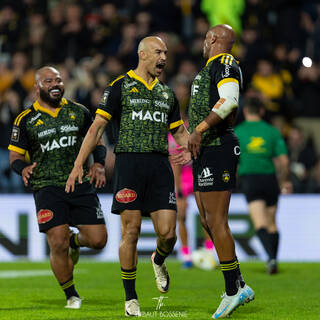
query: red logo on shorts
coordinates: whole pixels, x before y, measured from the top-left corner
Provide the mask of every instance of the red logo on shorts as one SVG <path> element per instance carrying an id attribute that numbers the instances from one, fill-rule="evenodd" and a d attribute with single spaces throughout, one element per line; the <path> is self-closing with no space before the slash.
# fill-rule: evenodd
<path id="1" fill-rule="evenodd" d="M 47 209 L 41 209 L 37 214 L 38 224 L 42 224 L 46 223 L 52 219 L 54 215 L 52 211 Z"/>
<path id="2" fill-rule="evenodd" d="M 133 190 L 125 188 L 119 191 L 118 191 L 115 197 L 116 200 L 121 203 L 129 203 L 135 201 L 137 197 L 137 193 Z"/>

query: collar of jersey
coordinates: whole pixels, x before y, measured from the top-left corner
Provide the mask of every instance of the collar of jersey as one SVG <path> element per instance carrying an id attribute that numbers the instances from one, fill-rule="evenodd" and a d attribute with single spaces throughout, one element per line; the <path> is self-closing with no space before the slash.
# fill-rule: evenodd
<path id="1" fill-rule="evenodd" d="M 212 57 L 207 60 L 206 66 L 213 60 L 223 55 L 227 55 L 226 54 L 233 56 L 231 54 L 227 53 L 221 53 Z"/>
<path id="2" fill-rule="evenodd" d="M 63 105 L 67 104 L 67 100 L 64 98 L 63 97 L 60 103 L 60 107 L 55 109 L 55 111 L 54 112 L 44 107 L 42 107 L 38 101 L 37 99 L 34 104 L 33 103 L 34 108 L 37 112 L 38 109 L 39 111 L 47 113 L 53 117 L 57 117 L 59 112 L 63 106 Z"/>
<path id="3" fill-rule="evenodd" d="M 158 80 L 156 77 L 153 82 L 149 85 L 148 84 L 143 78 L 135 74 L 136 73 L 132 70 L 130 70 L 127 74 L 132 78 L 133 78 L 137 80 L 145 85 L 147 89 L 151 91 L 158 81 Z"/>

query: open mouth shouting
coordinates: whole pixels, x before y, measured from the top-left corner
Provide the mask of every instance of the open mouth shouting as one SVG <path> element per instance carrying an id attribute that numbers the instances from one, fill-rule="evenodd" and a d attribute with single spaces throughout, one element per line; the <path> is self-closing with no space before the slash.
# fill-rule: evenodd
<path id="1" fill-rule="evenodd" d="M 157 75 L 161 74 L 161 73 L 163 70 L 165 66 L 165 62 L 160 62 L 156 64 L 156 70 L 155 70 Z"/>

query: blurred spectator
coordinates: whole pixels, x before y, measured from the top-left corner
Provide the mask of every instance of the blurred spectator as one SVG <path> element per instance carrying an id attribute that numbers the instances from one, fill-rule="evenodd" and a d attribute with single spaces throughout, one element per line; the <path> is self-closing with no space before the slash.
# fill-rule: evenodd
<path id="1" fill-rule="evenodd" d="M 101 89 L 109 82 L 129 68 L 135 67 L 137 60 L 137 45 L 141 38 L 147 35 L 156 35 L 164 39 L 168 46 L 167 67 L 159 79 L 170 84 L 175 89 L 182 111 L 188 106 L 190 84 L 197 72 L 206 62 L 203 58 L 203 40 L 211 23 L 229 23 L 240 32 L 232 53 L 239 62 L 242 69 L 244 81 L 244 89 L 240 99 L 240 110 L 243 97 L 256 97 L 263 101 L 268 109 L 266 119 L 278 128 L 284 137 L 288 138 L 290 125 L 294 123 L 301 127 L 307 136 L 313 137 L 316 150 L 320 153 L 320 110 L 317 106 L 320 96 L 319 64 L 320 60 L 320 5 L 317 1 L 285 0 L 272 1 L 256 0 L 230 0 L 226 1 L 210 0 L 83 0 L 79 1 L 49 0 L 0 0 L 0 95 L 1 105 L 6 104 L 7 92 L 9 96 L 19 95 L 19 109 L 29 106 L 34 99 L 33 85 L 34 73 L 36 69 L 46 64 L 59 66 L 66 85 L 66 97 L 77 100 L 88 106 L 95 106 Z M 303 56 L 311 57 L 312 67 L 300 66 Z"/>
<path id="2" fill-rule="evenodd" d="M 320 193 L 320 158 L 318 158 L 317 162 L 314 168 L 312 173 L 309 178 L 306 184 L 306 187 L 305 192 L 308 193 Z"/>
<path id="3" fill-rule="evenodd" d="M 122 29 L 121 40 L 118 50 L 118 56 L 125 64 L 126 68 L 134 68 L 137 64 L 138 60 L 137 59 L 137 54 L 138 44 L 141 39 L 137 39 L 137 28 L 135 24 L 131 23 L 129 24 L 125 24 Z"/>
<path id="4" fill-rule="evenodd" d="M 320 101 L 320 87 L 319 66 L 314 64 L 309 68 L 301 66 L 298 72 L 298 77 L 296 81 L 294 87 L 294 91 L 296 95 L 295 108 L 295 123 L 299 125 L 307 134 L 313 136 L 316 149 L 319 154 L 320 152 L 320 109 L 317 105 L 317 102 Z"/>
<path id="5" fill-rule="evenodd" d="M 48 30 L 47 26 L 44 21 L 44 16 L 39 13 L 35 13 L 30 15 L 28 21 L 28 27 L 24 31 L 20 39 L 19 47 L 21 51 L 27 54 L 29 62 L 33 67 L 37 69 L 53 60 L 51 56 L 53 48 L 53 44 L 48 36 Z"/>
<path id="6" fill-rule="evenodd" d="M 292 180 L 294 192 L 298 192 L 299 193 L 304 192 L 305 185 L 309 177 L 311 171 L 316 162 L 317 157 L 316 152 L 313 146 L 311 139 L 306 139 L 302 130 L 297 126 L 293 126 L 289 132 L 288 141 L 288 149 L 290 161 L 290 168 L 292 176 Z"/>
<path id="7" fill-rule="evenodd" d="M 13 90 L 9 90 L 5 93 L 2 104 L 0 102 L 0 192 L 23 192 L 23 186 L 22 182 L 21 177 L 11 170 L 9 164 L 9 153 L 8 148 L 12 126 L 14 120 L 21 110 L 21 103 L 19 95 Z"/>
<path id="8" fill-rule="evenodd" d="M 58 44 L 62 44 L 62 29 L 64 22 L 64 7 L 62 2 L 58 2 L 50 8 L 49 13 L 48 12 L 49 18 L 47 27 L 47 33 L 46 38 L 47 36 L 48 41 L 51 45 L 51 62 L 55 63 L 59 63 L 64 61 L 64 52 Z"/>
<path id="9" fill-rule="evenodd" d="M 252 76 L 252 86 L 261 92 L 262 96 L 263 102 L 266 108 L 266 119 L 270 121 L 272 117 L 278 114 L 283 115 L 284 111 L 285 95 L 285 85 L 284 81 L 279 73 L 274 68 L 272 62 L 266 59 L 260 59 L 258 62 L 257 69 L 256 73 Z"/>
<path id="10" fill-rule="evenodd" d="M 82 14 L 82 10 L 80 5 L 74 3 L 66 7 L 65 12 L 66 21 L 61 30 L 62 34 L 62 43 L 58 44 L 63 53 L 63 56 L 67 58 L 71 58 L 77 61 L 82 57 L 87 55 L 88 50 L 90 47 L 90 42 L 91 36 L 89 32 L 83 22 Z"/>
<path id="11" fill-rule="evenodd" d="M 176 95 L 177 99 L 179 103 L 180 109 L 181 114 L 186 114 L 189 103 L 190 93 L 190 84 L 182 80 L 177 79 L 174 83 L 173 85 L 173 89 Z"/>
<path id="12" fill-rule="evenodd" d="M 13 54 L 15 50 L 18 39 L 21 20 L 19 22 L 19 17 L 17 13 L 11 5 L 8 3 L 1 8 L 0 6 L 0 53 L 3 52 Z"/>
<path id="13" fill-rule="evenodd" d="M 16 91 L 19 95 L 20 99 L 24 99 L 28 92 L 33 88 L 35 71 L 29 67 L 27 56 L 22 52 L 15 52 L 12 57 L 10 67 L 3 64 L 0 67 L 1 70 L 0 75 L 0 95 L 10 88 Z"/>

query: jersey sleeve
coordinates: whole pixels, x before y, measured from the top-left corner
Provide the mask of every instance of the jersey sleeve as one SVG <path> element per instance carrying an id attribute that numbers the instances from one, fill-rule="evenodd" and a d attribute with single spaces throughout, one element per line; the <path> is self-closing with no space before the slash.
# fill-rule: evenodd
<path id="1" fill-rule="evenodd" d="M 285 155 L 288 154 L 287 148 L 284 140 L 281 135 L 277 129 L 274 129 L 274 136 L 273 134 L 274 140 L 274 156 L 277 157 L 281 155 Z"/>
<path id="2" fill-rule="evenodd" d="M 26 154 L 29 148 L 28 147 L 28 143 L 26 125 L 26 116 L 29 112 L 25 111 L 18 115 L 18 116 L 15 120 L 13 126 L 11 134 L 10 143 L 8 147 L 9 150 L 12 151 L 16 152 L 22 155 Z"/>
<path id="3" fill-rule="evenodd" d="M 178 100 L 174 94 L 174 102 L 169 114 L 168 119 L 169 130 L 175 129 L 176 128 L 183 124 L 183 120 L 181 118 L 179 106 Z"/>
<path id="4" fill-rule="evenodd" d="M 238 84 L 241 89 L 242 85 L 242 77 L 240 68 L 237 63 L 233 56 L 229 55 L 223 55 L 217 59 L 212 63 L 210 71 L 211 73 L 211 80 L 213 85 L 218 88 L 225 83 L 234 82 Z"/>
<path id="5" fill-rule="evenodd" d="M 106 89 L 105 90 L 99 105 L 96 111 L 96 114 L 98 114 L 109 120 L 113 117 L 121 112 L 121 87 L 123 76 L 117 79 L 108 85 Z"/>

